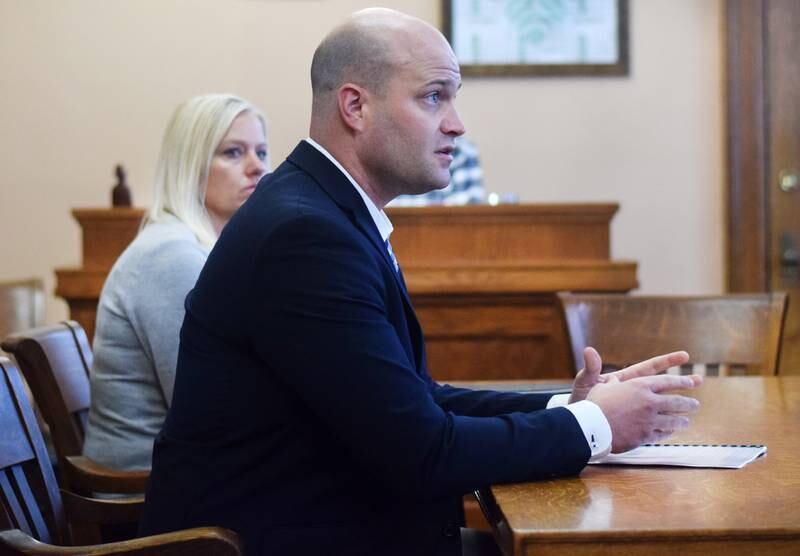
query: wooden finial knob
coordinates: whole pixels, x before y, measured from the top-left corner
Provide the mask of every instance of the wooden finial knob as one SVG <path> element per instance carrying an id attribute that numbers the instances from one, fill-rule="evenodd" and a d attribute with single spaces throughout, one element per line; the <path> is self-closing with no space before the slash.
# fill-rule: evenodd
<path id="1" fill-rule="evenodd" d="M 126 182 L 126 173 L 122 165 L 118 164 L 115 168 L 115 174 L 117 178 L 117 182 L 112 191 L 112 207 L 128 207 L 132 206 L 132 201 L 131 192 Z"/>

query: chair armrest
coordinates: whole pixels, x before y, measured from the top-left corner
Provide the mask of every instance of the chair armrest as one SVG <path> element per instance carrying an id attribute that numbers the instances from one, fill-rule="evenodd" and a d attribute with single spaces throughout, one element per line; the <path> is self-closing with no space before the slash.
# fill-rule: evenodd
<path id="1" fill-rule="evenodd" d="M 84 456 L 66 456 L 62 460 L 63 475 L 66 485 L 69 489 L 88 494 L 95 492 L 117 494 L 137 494 L 145 492 L 147 481 L 149 477 L 149 471 L 121 471 L 104 466 Z"/>
<path id="2" fill-rule="evenodd" d="M 147 555 L 178 556 L 183 554 L 197 556 L 240 556 L 242 552 L 239 538 L 233 531 L 216 527 L 202 527 L 118 542 L 91 546 L 71 547 L 62 547 L 41 543 L 19 530 L 0 531 L 0 553 L 14 555 L 46 556 L 51 555 L 84 555 L 91 556 L 114 555 L 141 556 Z"/>
<path id="3" fill-rule="evenodd" d="M 115 524 L 137 524 L 144 508 L 144 495 L 139 495 L 122 498 L 104 499 L 87 497 L 65 490 L 61 489 L 62 500 L 68 522 L 74 523 L 98 525 Z"/>

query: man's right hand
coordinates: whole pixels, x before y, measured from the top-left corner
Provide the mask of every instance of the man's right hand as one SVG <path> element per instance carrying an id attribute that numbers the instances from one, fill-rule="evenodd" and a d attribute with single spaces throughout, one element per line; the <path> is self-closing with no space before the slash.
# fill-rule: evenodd
<path id="1" fill-rule="evenodd" d="M 609 423 L 612 433 L 612 452 L 616 453 L 630 450 L 644 443 L 658 442 L 676 431 L 686 428 L 690 422 L 687 415 L 699 409 L 699 402 L 692 398 L 675 394 L 664 394 L 667 390 L 690 389 L 702 384 L 702 377 L 696 376 L 657 375 L 634 378 L 621 382 L 615 377 L 611 377 L 607 382 L 597 384 L 591 389 L 586 398 L 599 406 Z"/>

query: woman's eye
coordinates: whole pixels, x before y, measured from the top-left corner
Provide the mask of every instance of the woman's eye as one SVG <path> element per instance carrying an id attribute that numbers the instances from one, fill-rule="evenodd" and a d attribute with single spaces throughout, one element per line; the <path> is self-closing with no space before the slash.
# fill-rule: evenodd
<path id="1" fill-rule="evenodd" d="M 224 150 L 223 150 L 222 154 L 227 157 L 230 158 L 237 158 L 241 156 L 243 154 L 241 149 L 237 147 L 231 147 Z"/>
<path id="2" fill-rule="evenodd" d="M 262 161 L 266 160 L 267 158 L 267 154 L 268 154 L 266 150 L 258 150 L 257 153 L 258 158 Z"/>

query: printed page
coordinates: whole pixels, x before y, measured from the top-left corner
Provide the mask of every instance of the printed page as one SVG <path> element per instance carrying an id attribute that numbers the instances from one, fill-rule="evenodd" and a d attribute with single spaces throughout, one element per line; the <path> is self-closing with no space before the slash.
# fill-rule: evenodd
<path id="1" fill-rule="evenodd" d="M 645 444 L 633 450 L 618 454 L 611 454 L 592 464 L 659 466 L 675 466 L 717 468 L 740 468 L 767 453 L 767 448 L 763 445 L 710 445 L 688 444 Z"/>

